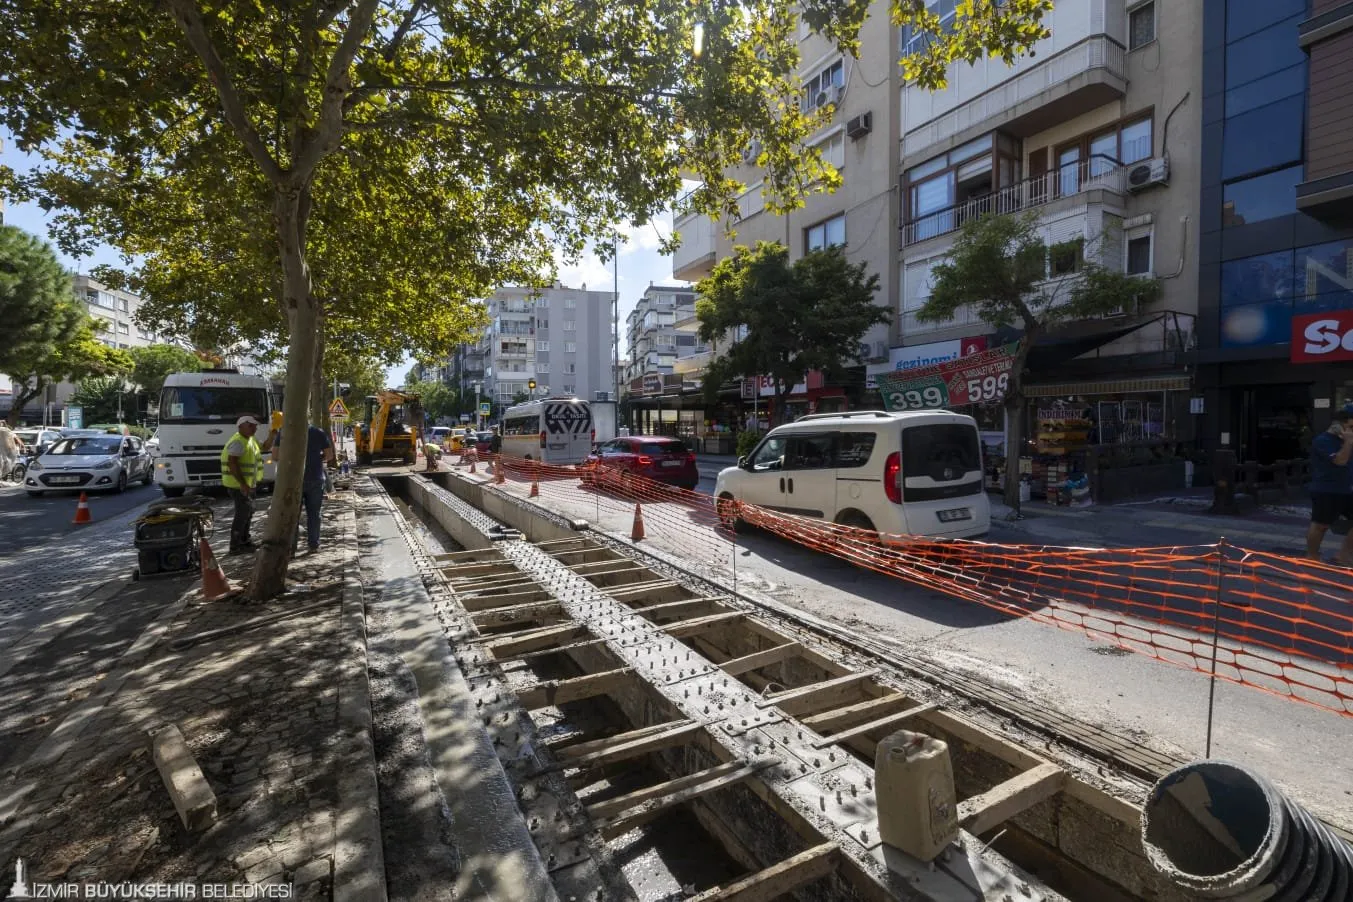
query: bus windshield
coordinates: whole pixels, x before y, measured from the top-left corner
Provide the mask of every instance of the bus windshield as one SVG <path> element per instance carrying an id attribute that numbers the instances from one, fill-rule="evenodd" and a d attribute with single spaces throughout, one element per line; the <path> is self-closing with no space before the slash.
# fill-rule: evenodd
<path id="1" fill-rule="evenodd" d="M 243 415 L 251 415 L 263 423 L 268 423 L 268 400 L 265 388 L 166 386 L 161 395 L 160 424 L 202 424 L 228 422 L 232 424 Z"/>

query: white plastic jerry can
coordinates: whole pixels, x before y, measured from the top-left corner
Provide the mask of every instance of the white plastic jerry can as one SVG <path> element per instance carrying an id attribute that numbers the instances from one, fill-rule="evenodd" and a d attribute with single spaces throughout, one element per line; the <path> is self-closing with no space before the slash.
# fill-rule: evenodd
<path id="1" fill-rule="evenodd" d="M 923 861 L 932 860 L 958 837 L 957 805 L 951 759 L 945 742 L 926 735 L 900 729 L 883 739 L 876 749 L 875 780 L 880 836 L 883 842 Z"/>

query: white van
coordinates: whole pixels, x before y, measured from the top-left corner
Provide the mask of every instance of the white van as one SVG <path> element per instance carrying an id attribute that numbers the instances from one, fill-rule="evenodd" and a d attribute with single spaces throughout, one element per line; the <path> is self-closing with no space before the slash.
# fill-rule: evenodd
<path id="1" fill-rule="evenodd" d="M 555 397 L 525 403 L 508 408 L 503 414 L 501 451 L 505 456 L 532 459 L 551 464 L 574 464 L 583 462 L 591 451 L 596 436 L 589 402 L 576 398 Z"/>
<path id="2" fill-rule="evenodd" d="M 959 538 L 981 536 L 990 530 L 990 506 L 984 490 L 981 446 L 976 422 L 972 417 L 947 411 L 904 412 L 863 411 L 806 416 L 770 431 L 750 454 L 718 475 L 714 493 L 717 500 L 732 500 L 890 534 Z M 719 505 L 720 519 L 732 526 L 732 505 Z"/>
<path id="3" fill-rule="evenodd" d="M 158 451 L 155 462 L 154 479 L 166 497 L 179 497 L 190 487 L 221 486 L 220 453 L 237 429 L 236 422 L 241 415 L 250 414 L 261 423 L 255 437 L 261 443 L 267 439 L 272 414 L 276 407 L 269 382 L 261 377 L 241 374 L 232 368 L 189 373 L 178 373 L 167 375 L 160 397 L 158 437 Z M 264 471 L 260 483 L 266 491 L 275 480 L 276 466 L 265 453 Z"/>

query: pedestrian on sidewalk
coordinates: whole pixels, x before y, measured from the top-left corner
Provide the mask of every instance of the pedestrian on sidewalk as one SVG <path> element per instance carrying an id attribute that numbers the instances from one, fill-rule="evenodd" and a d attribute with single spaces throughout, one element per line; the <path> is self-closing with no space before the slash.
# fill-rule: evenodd
<path id="1" fill-rule="evenodd" d="M 17 436 L 6 423 L 0 423 L 0 480 L 8 479 L 17 462 L 21 444 Z"/>
<path id="2" fill-rule="evenodd" d="M 305 516 L 308 549 L 312 554 L 320 548 L 321 511 L 325 486 L 325 466 L 335 466 L 336 458 L 333 444 L 325 431 L 313 424 L 308 427 L 305 452 L 302 498 Z M 281 462 L 282 429 L 275 432 L 274 460 Z M 299 540 L 299 523 L 293 545 Z"/>
<path id="3" fill-rule="evenodd" d="M 262 454 L 265 449 L 254 438 L 261 421 L 250 415 L 244 415 L 237 420 L 237 432 L 227 443 L 220 456 L 223 483 L 234 504 L 234 515 L 231 528 L 229 554 L 239 554 L 257 550 L 250 537 L 250 527 L 255 508 L 254 498 L 263 467 Z"/>
<path id="4" fill-rule="evenodd" d="M 1328 530 L 1341 516 L 1353 521 L 1353 466 L 1349 465 L 1353 457 L 1353 403 L 1335 413 L 1330 427 L 1312 441 L 1310 456 L 1310 490 L 1312 507 L 1311 522 L 1307 536 L 1308 558 L 1320 560 L 1321 545 Z M 1353 528 L 1344 538 L 1336 558 L 1337 562 L 1344 565 L 1353 565 Z"/>

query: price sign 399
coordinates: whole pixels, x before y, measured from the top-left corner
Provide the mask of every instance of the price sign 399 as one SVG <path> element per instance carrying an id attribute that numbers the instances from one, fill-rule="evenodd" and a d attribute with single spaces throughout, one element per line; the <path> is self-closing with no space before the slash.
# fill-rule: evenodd
<path id="1" fill-rule="evenodd" d="M 942 408 L 948 405 L 948 393 L 942 380 L 936 379 L 926 382 L 904 383 L 897 387 L 886 390 L 886 407 L 890 410 L 898 411 Z"/>

